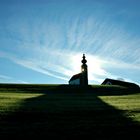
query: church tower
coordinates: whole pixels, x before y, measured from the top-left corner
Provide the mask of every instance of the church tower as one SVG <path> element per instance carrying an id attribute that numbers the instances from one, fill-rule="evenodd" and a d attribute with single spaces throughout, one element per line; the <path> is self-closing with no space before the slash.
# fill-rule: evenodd
<path id="1" fill-rule="evenodd" d="M 73 75 L 69 81 L 69 84 L 72 85 L 89 86 L 88 85 L 88 70 L 86 62 L 87 64 L 87 60 L 85 58 L 85 54 L 83 54 L 83 57 L 81 58 L 83 58 L 81 62 L 82 62 L 81 68 L 81 72 L 77 74 Z"/>
<path id="2" fill-rule="evenodd" d="M 83 57 L 81 58 L 83 58 L 81 62 L 82 62 L 81 69 L 81 85 L 86 86 L 88 85 L 88 69 L 86 64 L 87 60 L 85 58 L 85 54 L 83 54 Z"/>

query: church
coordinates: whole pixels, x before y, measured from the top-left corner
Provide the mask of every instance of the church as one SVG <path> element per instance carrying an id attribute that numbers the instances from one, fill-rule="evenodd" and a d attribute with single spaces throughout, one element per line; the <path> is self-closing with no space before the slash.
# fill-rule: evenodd
<path id="1" fill-rule="evenodd" d="M 88 72 L 87 63 L 86 65 L 87 61 L 84 53 L 83 55 L 82 59 L 83 58 L 81 62 L 82 62 L 81 69 L 81 73 L 79 73 L 75 75 L 73 75 L 69 81 L 70 86 L 71 85 L 75 85 L 86 86 L 88 85 Z"/>

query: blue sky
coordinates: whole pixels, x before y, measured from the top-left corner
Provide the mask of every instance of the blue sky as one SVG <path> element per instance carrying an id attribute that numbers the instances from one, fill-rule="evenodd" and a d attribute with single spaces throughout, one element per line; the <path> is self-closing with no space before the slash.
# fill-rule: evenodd
<path id="1" fill-rule="evenodd" d="M 87 58 L 89 82 L 91 84 L 101 84 L 105 78 L 123 79 L 126 81 L 134 82 L 140 85 L 140 9 L 140 0 L 23 0 L 1 0 L 0 3 L 0 74 L 0 83 L 28 83 L 67 84 L 71 76 L 80 72 L 82 54 L 85 53 Z"/>

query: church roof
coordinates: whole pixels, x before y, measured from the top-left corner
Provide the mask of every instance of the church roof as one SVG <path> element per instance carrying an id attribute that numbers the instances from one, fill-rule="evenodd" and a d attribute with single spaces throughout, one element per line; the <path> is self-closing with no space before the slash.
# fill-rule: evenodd
<path id="1" fill-rule="evenodd" d="M 137 84 L 124 81 L 117 80 L 106 78 L 103 82 L 102 84 L 104 85 L 108 82 L 111 82 L 112 85 L 118 85 L 126 87 L 135 88 L 139 88 L 139 86 Z"/>
<path id="2" fill-rule="evenodd" d="M 68 81 L 77 80 L 75 79 L 80 79 L 81 77 L 81 73 L 79 73 L 77 74 L 72 76 L 70 80 Z"/>

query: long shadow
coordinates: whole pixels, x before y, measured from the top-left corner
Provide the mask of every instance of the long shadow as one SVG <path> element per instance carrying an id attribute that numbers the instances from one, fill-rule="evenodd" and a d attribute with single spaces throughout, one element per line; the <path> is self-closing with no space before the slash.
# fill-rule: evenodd
<path id="1" fill-rule="evenodd" d="M 68 90 L 58 86 L 59 90 L 53 90 L 45 91 L 45 94 L 41 95 L 37 97 L 26 99 L 23 103 L 18 111 L 13 114 L 8 116 L 0 121 L 5 123 L 0 128 L 0 135 L 6 137 L 12 136 L 20 138 L 34 138 L 32 137 L 39 138 L 37 137 L 44 138 L 55 138 L 59 139 L 80 138 L 106 139 L 119 139 L 123 138 L 128 137 L 132 139 L 135 139 L 140 136 L 139 132 L 140 128 L 139 124 L 131 119 L 124 116 L 123 111 L 118 110 L 112 106 L 102 101 L 98 96 L 101 91 L 92 90 L 91 87 L 86 88 L 74 87 Z M 107 95 L 106 91 L 103 95 Z"/>

